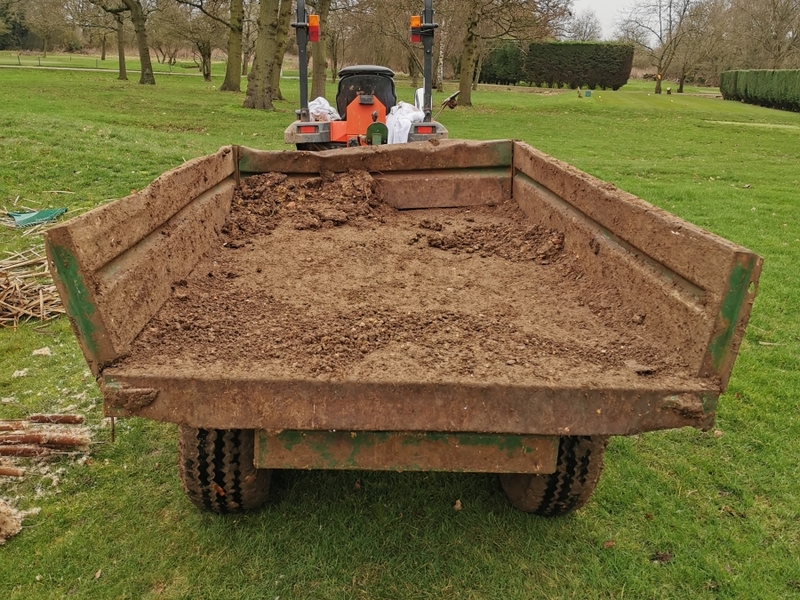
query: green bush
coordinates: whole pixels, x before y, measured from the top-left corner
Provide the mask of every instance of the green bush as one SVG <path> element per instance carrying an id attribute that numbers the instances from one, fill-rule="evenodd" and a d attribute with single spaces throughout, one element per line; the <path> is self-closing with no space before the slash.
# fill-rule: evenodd
<path id="1" fill-rule="evenodd" d="M 562 87 L 567 86 L 571 88 L 588 87 L 593 90 L 597 87 L 618 89 L 626 83 L 630 74 L 633 57 L 633 45 L 610 43 L 554 42 L 532 42 L 526 47 L 520 42 L 508 41 L 489 52 L 483 63 L 480 79 L 481 83 L 516 84 L 522 81 L 539 86 Z"/>
<path id="2" fill-rule="evenodd" d="M 562 87 L 567 86 L 574 89 L 580 87 L 618 89 L 627 83 L 631 71 L 633 56 L 633 46 L 628 44 L 586 42 L 533 42 L 528 45 L 525 69 L 525 80 L 536 85 L 548 85 L 552 87 Z"/>
<path id="3" fill-rule="evenodd" d="M 723 72 L 720 81 L 720 90 L 725 100 L 734 100 L 779 109 L 800 112 L 800 70 L 740 70 Z"/>
<path id="4" fill-rule="evenodd" d="M 508 85 L 515 84 L 524 79 L 524 55 L 519 43 L 512 41 L 507 41 L 490 52 L 485 58 L 481 68 L 480 82 L 485 83 Z"/>

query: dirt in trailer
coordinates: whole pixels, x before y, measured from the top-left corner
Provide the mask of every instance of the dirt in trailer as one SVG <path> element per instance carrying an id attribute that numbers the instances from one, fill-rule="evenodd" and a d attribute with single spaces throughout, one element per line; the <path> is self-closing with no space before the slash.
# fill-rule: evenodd
<path id="1" fill-rule="evenodd" d="M 680 377 L 685 369 L 680 356 L 670 355 L 640 334 L 646 315 L 629 313 L 611 288 L 597 284 L 564 249 L 564 235 L 530 222 L 513 201 L 485 207 L 399 211 L 382 202 L 378 183 L 367 172 L 352 172 L 299 181 L 274 173 L 246 178 L 235 198 L 219 247 L 201 260 L 190 276 L 173 284 L 173 295 L 135 341 L 132 353 L 120 363 L 130 371 L 157 367 L 190 374 L 199 370 L 224 375 L 242 374 L 274 379 L 306 378 L 395 381 L 465 381 L 528 385 L 562 383 L 597 387 L 607 383 L 636 385 L 644 379 Z"/>

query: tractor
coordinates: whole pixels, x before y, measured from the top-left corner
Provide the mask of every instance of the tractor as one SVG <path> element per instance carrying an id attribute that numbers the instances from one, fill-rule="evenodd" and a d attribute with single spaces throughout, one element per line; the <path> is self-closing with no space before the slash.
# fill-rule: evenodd
<path id="1" fill-rule="evenodd" d="M 339 118 L 330 120 L 315 119 L 309 108 L 308 89 L 307 42 L 318 42 L 320 33 L 318 15 L 309 15 L 305 7 L 305 0 L 298 0 L 296 18 L 292 26 L 296 29 L 299 54 L 300 108 L 296 111 L 297 119 L 284 131 L 284 141 L 288 144 L 295 144 L 298 150 L 323 150 L 356 146 L 385 144 L 392 141 L 387 124 L 387 116 L 398 103 L 395 89 L 394 72 L 385 66 L 361 65 L 345 67 L 338 72 L 339 82 L 335 105 Z M 405 141 L 412 142 L 448 138 L 448 132 L 442 124 L 432 119 L 432 52 L 434 32 L 438 25 L 433 20 L 432 0 L 425 0 L 422 16 L 411 16 L 411 42 L 422 42 L 424 50 L 423 71 L 424 86 L 415 92 L 415 105 L 421 118 L 411 123 Z M 458 92 L 447 98 L 441 107 L 455 107 Z"/>

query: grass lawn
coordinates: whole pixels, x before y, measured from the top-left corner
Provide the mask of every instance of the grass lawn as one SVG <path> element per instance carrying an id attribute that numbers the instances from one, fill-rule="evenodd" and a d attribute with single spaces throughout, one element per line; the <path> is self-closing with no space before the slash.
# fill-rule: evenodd
<path id="1" fill-rule="evenodd" d="M 800 144 L 800 115 L 718 100 L 695 88 L 685 95 L 651 95 L 651 83 L 635 83 L 617 92 L 595 91 L 590 99 L 571 92 L 539 94 L 482 89 L 473 94 L 474 106 L 441 114 L 453 138 L 519 138 L 709 230 L 750 248 L 766 258 L 759 293 L 727 394 L 720 399 L 716 431 L 677 430 L 611 440 L 599 489 L 588 506 L 569 517 L 547 521 L 510 509 L 495 478 L 487 475 L 353 472 L 289 472 L 276 475 L 269 505 L 253 514 L 221 517 L 195 511 L 181 491 L 176 472 L 176 427 L 135 419 L 117 422 L 117 441 L 111 444 L 98 392 L 65 319 L 0 331 L 0 418 L 20 417 L 32 412 L 66 410 L 87 414 L 96 440 L 89 461 L 56 460 L 42 467 L 30 462 L 24 481 L 0 480 L 0 494 L 21 509 L 42 508 L 0 551 L 0 598 L 17 599 L 78 597 L 115 598 L 787 598 L 800 596 L 800 466 Z M 0 206 L 68 207 L 71 215 L 143 187 L 162 172 L 228 143 L 281 150 L 283 129 L 294 116 L 297 81 L 283 80 L 287 100 L 271 113 L 242 110 L 243 95 L 222 94 L 198 77 L 158 77 L 155 87 L 117 81 L 113 73 L 0 69 Z M 2 227 L 0 248 L 16 251 L 39 241 Z M 398 95 L 409 102 L 413 90 L 401 81 Z M 47 345 L 53 356 L 32 356 L 32 351 Z M 28 368 L 25 378 L 11 375 Z"/>

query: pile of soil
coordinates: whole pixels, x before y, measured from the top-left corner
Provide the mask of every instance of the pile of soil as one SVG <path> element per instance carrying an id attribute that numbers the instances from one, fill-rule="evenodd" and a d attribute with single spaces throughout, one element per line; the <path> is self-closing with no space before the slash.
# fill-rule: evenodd
<path id="1" fill-rule="evenodd" d="M 289 220 L 296 230 L 328 228 L 346 224 L 360 226 L 375 220 L 380 221 L 383 215 L 393 210 L 382 202 L 375 181 L 367 171 L 352 171 L 348 173 L 336 174 L 324 171 L 321 176 L 301 181 L 293 181 L 284 173 L 269 173 L 249 177 L 243 181 L 234 198 L 231 211 L 223 232 L 231 236 L 231 241 L 258 234 L 268 233 L 285 220 Z"/>
<path id="2" fill-rule="evenodd" d="M 564 235 L 531 222 L 513 201 L 483 207 L 398 211 L 382 202 L 378 185 L 367 172 L 353 172 L 300 181 L 275 173 L 247 178 L 235 198 L 223 233 L 224 245 L 204 258 L 187 279 L 175 283 L 173 295 L 135 341 L 132 353 L 119 365 L 144 369 L 165 365 L 174 371 L 210 368 L 274 378 L 392 379 L 410 381 L 468 379 L 485 382 L 532 384 L 619 382 L 624 379 L 673 372 L 678 362 L 638 334 L 644 315 L 627 314 L 613 291 L 597 287 L 564 251 Z"/>
<path id="3" fill-rule="evenodd" d="M 250 177 L 244 180 L 234 197 L 230 214 L 223 229 L 229 247 L 239 247 L 254 235 L 268 234 L 282 223 L 288 221 L 295 230 L 313 230 L 343 226 L 365 227 L 379 223 L 383 224 L 399 211 L 384 203 L 377 183 L 369 172 L 352 170 L 347 173 L 336 174 L 326 171 L 319 177 L 299 181 L 290 179 L 286 174 L 273 172 Z M 546 265 L 560 254 L 564 241 L 563 234 L 536 225 L 526 224 L 523 213 L 513 204 L 502 206 L 499 212 L 508 220 L 502 223 L 476 224 L 474 217 L 467 217 L 461 227 L 454 227 L 452 222 L 425 218 L 419 224 L 420 230 L 409 240 L 409 244 L 424 243 L 431 247 L 454 252 L 478 253 L 482 256 L 493 254 L 512 261 L 535 260 Z"/>
<path id="4" fill-rule="evenodd" d="M 464 252 L 469 253 L 478 252 L 483 258 L 491 254 L 516 262 L 534 260 L 544 265 L 548 264 L 559 256 L 564 246 L 564 235 L 556 231 L 551 231 L 538 225 L 523 225 L 515 221 L 509 223 L 481 225 L 473 225 L 474 219 L 467 218 L 467 225 L 448 229 L 441 222 L 425 220 L 419 225 L 423 229 L 432 230 L 432 233 L 417 235 L 413 243 L 424 237 L 430 247 L 451 251 L 455 253 Z"/>

